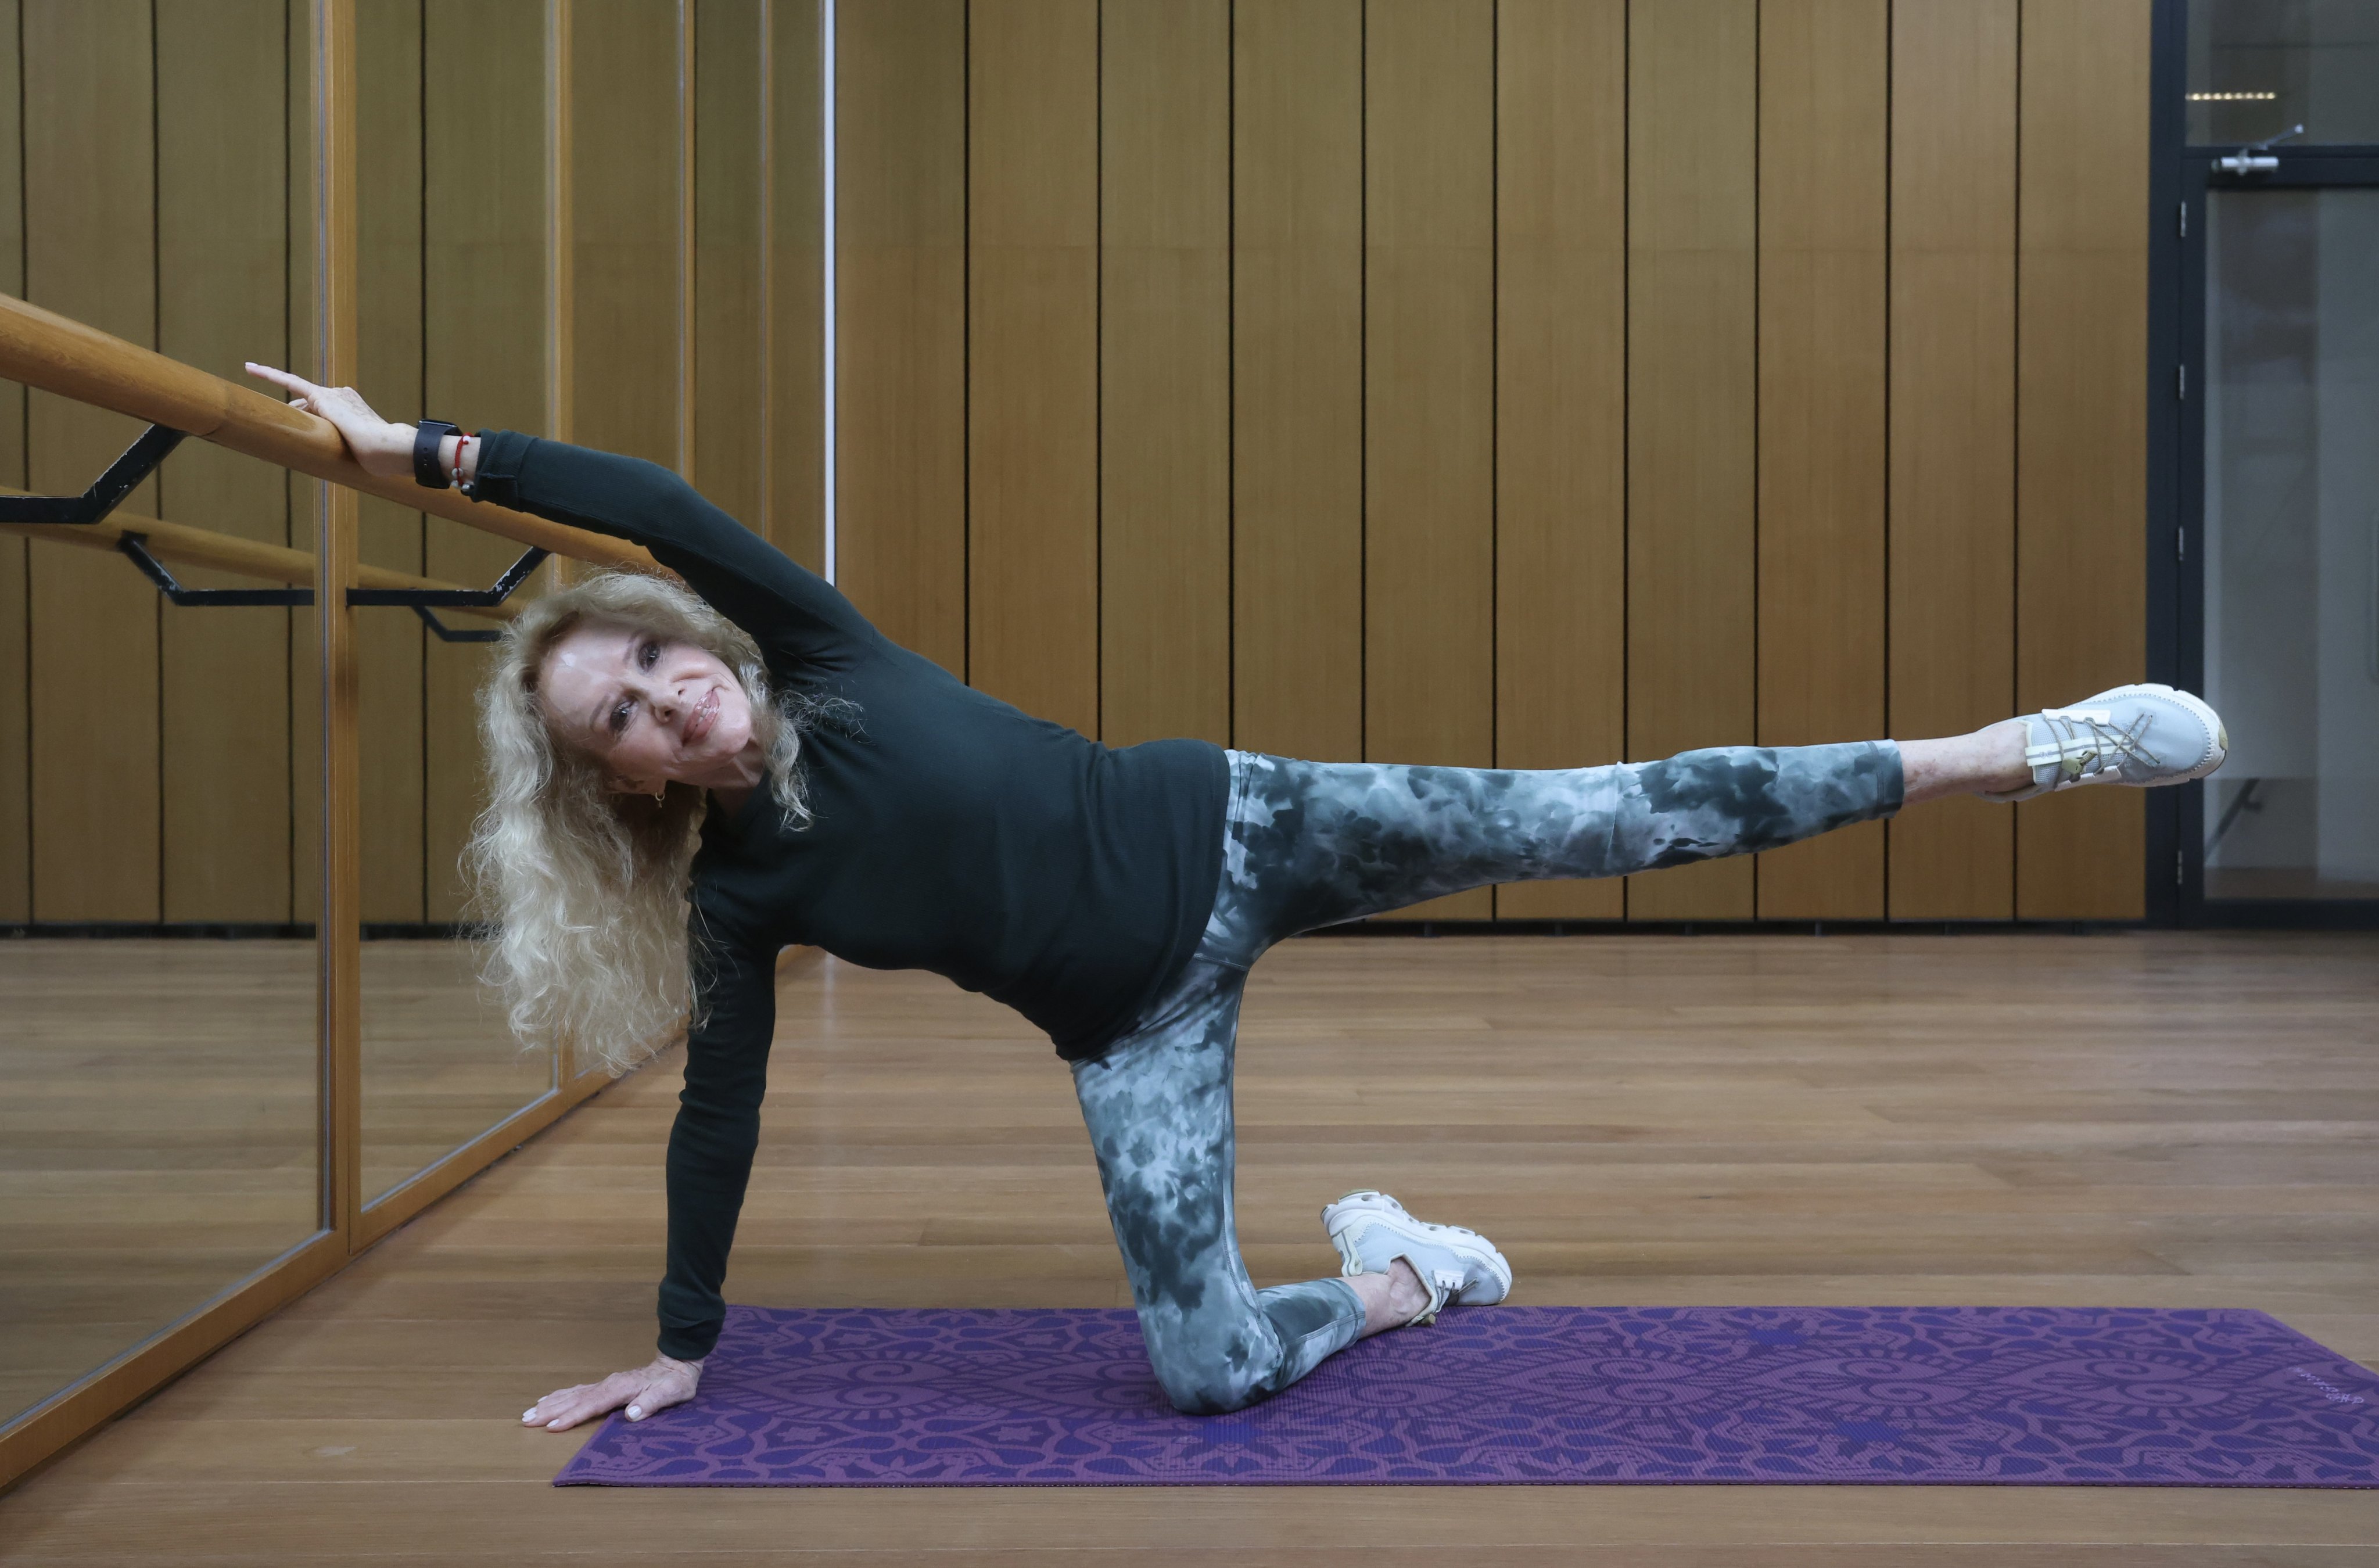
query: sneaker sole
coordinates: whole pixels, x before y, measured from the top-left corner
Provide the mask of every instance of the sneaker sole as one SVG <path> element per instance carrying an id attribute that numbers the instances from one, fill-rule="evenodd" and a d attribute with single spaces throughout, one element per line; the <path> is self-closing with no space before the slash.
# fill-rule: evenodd
<path id="1" fill-rule="evenodd" d="M 1499 1285 L 1498 1302 L 1508 1297 L 1514 1275 L 1507 1260 L 1486 1237 L 1466 1227 L 1437 1224 L 1417 1220 L 1394 1197 L 1373 1189 L 1360 1189 L 1323 1207 L 1321 1215 L 1326 1232 L 1342 1259 L 1342 1278 L 1367 1272 L 1344 1238 L 1354 1219 L 1366 1215 L 1376 1216 L 1375 1223 L 1387 1224 L 1429 1244 L 1441 1246 L 1485 1265 Z M 1346 1216 L 1347 1224 L 1334 1223 L 1341 1215 Z"/>

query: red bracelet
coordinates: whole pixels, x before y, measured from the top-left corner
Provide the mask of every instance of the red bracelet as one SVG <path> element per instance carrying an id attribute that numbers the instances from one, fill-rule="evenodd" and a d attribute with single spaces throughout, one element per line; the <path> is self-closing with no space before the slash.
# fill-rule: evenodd
<path id="1" fill-rule="evenodd" d="M 465 451 L 471 438 L 458 433 L 457 445 L 453 475 L 453 483 L 459 488 L 464 483 L 464 459 Z"/>

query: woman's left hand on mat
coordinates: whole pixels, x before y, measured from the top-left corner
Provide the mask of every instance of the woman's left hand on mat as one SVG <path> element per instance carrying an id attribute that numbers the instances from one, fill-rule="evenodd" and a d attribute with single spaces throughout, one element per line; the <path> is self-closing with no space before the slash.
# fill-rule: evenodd
<path id="1" fill-rule="evenodd" d="M 660 1354 L 646 1368 L 615 1373 L 597 1383 L 576 1385 L 549 1393 L 523 1415 L 522 1424 L 559 1431 L 624 1406 L 632 1422 L 691 1399 L 698 1387 L 703 1362 L 682 1361 Z"/>

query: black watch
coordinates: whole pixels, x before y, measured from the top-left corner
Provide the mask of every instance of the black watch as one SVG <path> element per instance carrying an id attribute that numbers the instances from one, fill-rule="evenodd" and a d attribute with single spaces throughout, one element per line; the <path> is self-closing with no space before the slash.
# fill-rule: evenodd
<path id="1" fill-rule="evenodd" d="M 414 474 L 417 483 L 425 488 L 442 489 L 450 488 L 450 480 L 440 460 L 440 450 L 445 437 L 461 435 L 458 426 L 441 421 L 424 419 L 418 424 L 413 452 Z"/>

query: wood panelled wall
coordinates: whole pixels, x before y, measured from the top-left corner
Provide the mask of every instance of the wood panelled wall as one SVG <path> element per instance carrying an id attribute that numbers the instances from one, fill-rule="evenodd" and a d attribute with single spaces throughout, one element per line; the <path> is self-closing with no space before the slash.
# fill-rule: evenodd
<path id="1" fill-rule="evenodd" d="M 1316 757 L 1534 767 L 1656 757 L 1693 746 L 1950 734 L 2143 673 L 2149 0 L 875 0 L 839 12 L 839 525 L 842 585 L 889 632 L 990 691 L 1116 744 L 1175 733 Z M 2144 909 L 2140 798 L 2099 791 L 2011 810 L 1962 801 L 1766 856 L 1598 884 L 1498 888 L 1412 911 L 1449 918 L 2131 918 Z"/>
<path id="2" fill-rule="evenodd" d="M 1177 733 L 1308 756 L 1538 767 L 1654 757 L 1696 745 L 1945 734 L 2140 675 L 2143 668 L 2148 0 L 864 0 L 838 19 L 838 553 L 842 585 L 889 633 L 984 688 L 1116 744 Z M 554 431 L 669 464 L 813 566 L 823 561 L 818 11 L 803 0 L 360 0 L 364 390 L 390 412 Z M 315 697 L 305 616 L 168 608 L 121 561 L 0 541 L 0 921 L 280 921 L 311 915 Z M 0 0 L 0 287 L 228 375 L 248 356 L 308 362 L 310 205 L 303 0 Z M 1417 911 L 1446 918 L 2131 918 L 2143 908 L 2139 798 L 2110 790 L 2008 810 L 1959 802 L 1761 858 L 1599 884 L 1501 888 Z M 365 618 L 368 920 L 445 920 L 461 911 L 453 861 L 477 795 L 468 694 L 483 658 L 385 610 Z M 178 453 L 127 509 L 306 544 L 312 488 L 204 448 Z M 0 388 L 0 480 L 78 488 L 130 437 L 124 420 Z M 462 527 L 367 501 L 366 559 L 453 579 L 491 578 L 512 550 Z M 548 78 L 566 82 L 570 114 L 549 125 Z"/>
<path id="3" fill-rule="evenodd" d="M 819 16 L 812 0 L 358 0 L 362 391 L 387 414 L 560 433 L 672 464 L 807 563 L 820 563 L 823 512 Z M 274 923 L 312 919 L 318 874 L 320 734 L 310 616 L 279 609 L 171 608 L 121 560 L 12 539 L 0 542 L 0 645 L 28 651 L 0 662 L 0 921 Z M 306 0 L 0 0 L 0 288 L 224 376 L 250 358 L 306 368 L 313 361 L 310 47 Z M 381 609 L 361 618 L 367 921 L 446 921 L 463 913 L 456 857 L 480 795 L 471 698 L 487 650 L 433 641 L 406 611 Z M 126 503 L 126 510 L 311 548 L 315 486 L 193 441 Z M 136 432 L 122 417 L 0 386 L 0 483 L 79 490 Z M 368 498 L 362 507 L 365 560 L 450 580 L 492 581 L 517 547 Z"/>

